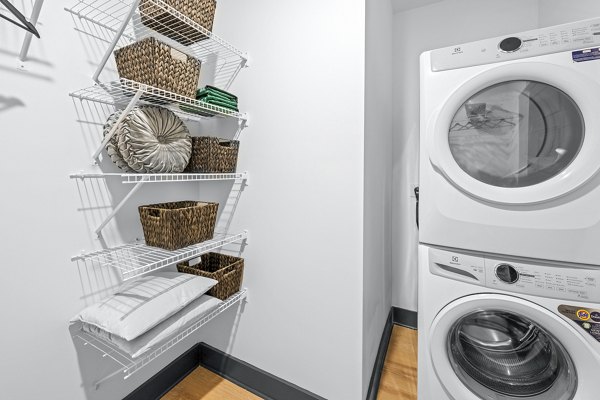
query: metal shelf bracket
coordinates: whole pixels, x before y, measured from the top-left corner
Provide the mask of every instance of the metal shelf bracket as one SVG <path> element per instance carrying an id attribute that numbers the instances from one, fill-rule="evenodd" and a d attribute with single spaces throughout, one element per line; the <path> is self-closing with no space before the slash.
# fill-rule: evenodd
<path id="1" fill-rule="evenodd" d="M 129 113 L 135 106 L 140 99 L 146 87 L 142 86 L 137 91 L 126 107 L 120 115 L 115 124 L 114 123 L 109 132 L 104 138 L 101 144 L 97 150 L 93 153 L 92 157 L 97 163 L 97 160 L 103 150 L 115 134 L 118 128 L 123 121 Z"/>
<path id="2" fill-rule="evenodd" d="M 136 184 L 124 198 L 115 206 L 113 210 L 105 219 L 99 226 L 95 231 L 98 237 L 101 237 L 101 231 L 118 212 L 123 206 L 142 186 L 147 180 L 142 180 Z"/>
<path id="3" fill-rule="evenodd" d="M 134 0 L 132 3 L 129 11 L 116 32 L 111 42 L 97 68 L 93 76 L 93 80 L 96 82 L 99 82 L 99 77 L 107 62 L 118 43 L 133 16 L 133 15 L 139 4 L 141 0 Z"/>
<path id="4" fill-rule="evenodd" d="M 248 113 L 244 113 L 241 118 L 238 119 L 238 127 L 234 136 L 234 140 L 239 140 L 239 138 L 242 132 L 245 128 L 249 126 L 249 117 Z"/>

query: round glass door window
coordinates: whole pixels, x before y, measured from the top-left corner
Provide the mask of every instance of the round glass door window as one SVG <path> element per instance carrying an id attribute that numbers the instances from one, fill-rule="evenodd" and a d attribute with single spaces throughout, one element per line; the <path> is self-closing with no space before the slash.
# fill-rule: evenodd
<path id="1" fill-rule="evenodd" d="M 448 337 L 448 355 L 453 369 L 462 382 L 475 394 L 482 398 L 490 399 L 571 400 L 575 394 L 577 386 L 577 376 L 572 360 L 564 348 L 550 333 L 523 317 L 509 312 L 497 310 L 498 311 L 477 311 L 466 316 L 454 324 Z"/>
<path id="2" fill-rule="evenodd" d="M 565 169 L 576 157 L 583 143 L 585 127 L 582 113 L 571 97 L 559 89 L 544 83 L 532 81 L 508 81 L 487 88 L 479 92 L 463 103 L 455 115 L 449 128 L 448 140 L 451 152 L 455 160 L 462 169 L 473 178 L 490 185 L 509 188 L 524 187 L 538 184 L 555 176 Z"/>

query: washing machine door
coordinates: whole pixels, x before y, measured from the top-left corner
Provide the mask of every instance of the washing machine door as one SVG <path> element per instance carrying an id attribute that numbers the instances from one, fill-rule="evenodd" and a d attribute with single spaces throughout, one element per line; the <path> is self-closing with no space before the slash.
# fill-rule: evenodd
<path id="1" fill-rule="evenodd" d="M 588 182 L 599 171 L 600 139 L 600 99 L 597 95 L 600 91 L 600 85 L 594 80 L 574 71 L 571 67 L 539 62 L 519 62 L 490 69 L 471 79 L 452 93 L 429 122 L 430 161 L 452 184 L 468 194 L 490 202 L 505 204 L 531 204 L 544 202 L 566 195 Z"/>
<path id="2" fill-rule="evenodd" d="M 456 400 L 486 399 L 503 400 L 548 400 L 572 400 L 577 393 L 579 400 L 596 391 L 582 386 L 586 379 L 594 381 L 593 375 L 589 376 L 589 369 L 597 370 L 600 364 L 597 354 L 587 341 L 576 330 L 555 314 L 538 305 L 516 297 L 497 294 L 480 294 L 461 298 L 448 305 L 438 313 L 432 324 L 430 334 L 430 352 L 433 366 L 437 377 L 449 395 Z"/>

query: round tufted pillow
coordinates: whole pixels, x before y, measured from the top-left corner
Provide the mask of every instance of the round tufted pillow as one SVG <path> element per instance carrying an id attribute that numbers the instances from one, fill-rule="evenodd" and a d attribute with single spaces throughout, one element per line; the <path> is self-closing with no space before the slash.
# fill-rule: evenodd
<path id="1" fill-rule="evenodd" d="M 123 158 L 134 171 L 142 173 L 175 173 L 182 172 L 188 163 L 191 153 L 192 145 L 188 129 L 178 116 L 169 110 L 161 107 L 153 106 L 141 106 L 133 108 L 123 121 L 122 132 L 118 139 L 118 147 Z"/>
<path id="2" fill-rule="evenodd" d="M 126 172 L 134 172 L 128 165 L 123 158 L 118 147 L 118 139 L 122 132 L 121 127 L 119 127 L 106 146 L 107 153 L 111 159 L 118 167 Z M 104 138 L 110 131 L 122 113 L 123 110 L 119 110 L 114 113 L 110 115 L 107 121 L 104 126 L 103 131 Z"/>

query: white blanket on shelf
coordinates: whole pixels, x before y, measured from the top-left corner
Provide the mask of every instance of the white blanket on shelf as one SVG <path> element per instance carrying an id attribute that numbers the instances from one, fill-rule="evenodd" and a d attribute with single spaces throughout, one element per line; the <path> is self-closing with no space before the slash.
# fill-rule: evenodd
<path id="1" fill-rule="evenodd" d="M 91 324 L 83 323 L 82 326 L 83 331 L 98 337 L 113 344 L 119 349 L 123 351 L 133 358 L 137 358 L 155 346 L 171 338 L 194 321 L 200 320 L 204 316 L 208 314 L 222 303 L 222 301 L 208 295 L 204 295 L 192 302 L 179 312 L 173 315 L 145 333 L 132 340 L 126 340 L 116 335 L 111 334 L 100 328 Z"/>
<path id="2" fill-rule="evenodd" d="M 210 290 L 218 282 L 212 279 L 183 273 L 169 271 L 167 272 L 156 272 L 125 283 L 115 294 L 98 303 L 92 305 L 81 311 L 71 322 L 80 321 L 127 340 L 132 340 L 145 333 L 163 321 L 181 310 L 190 303 Z"/>

